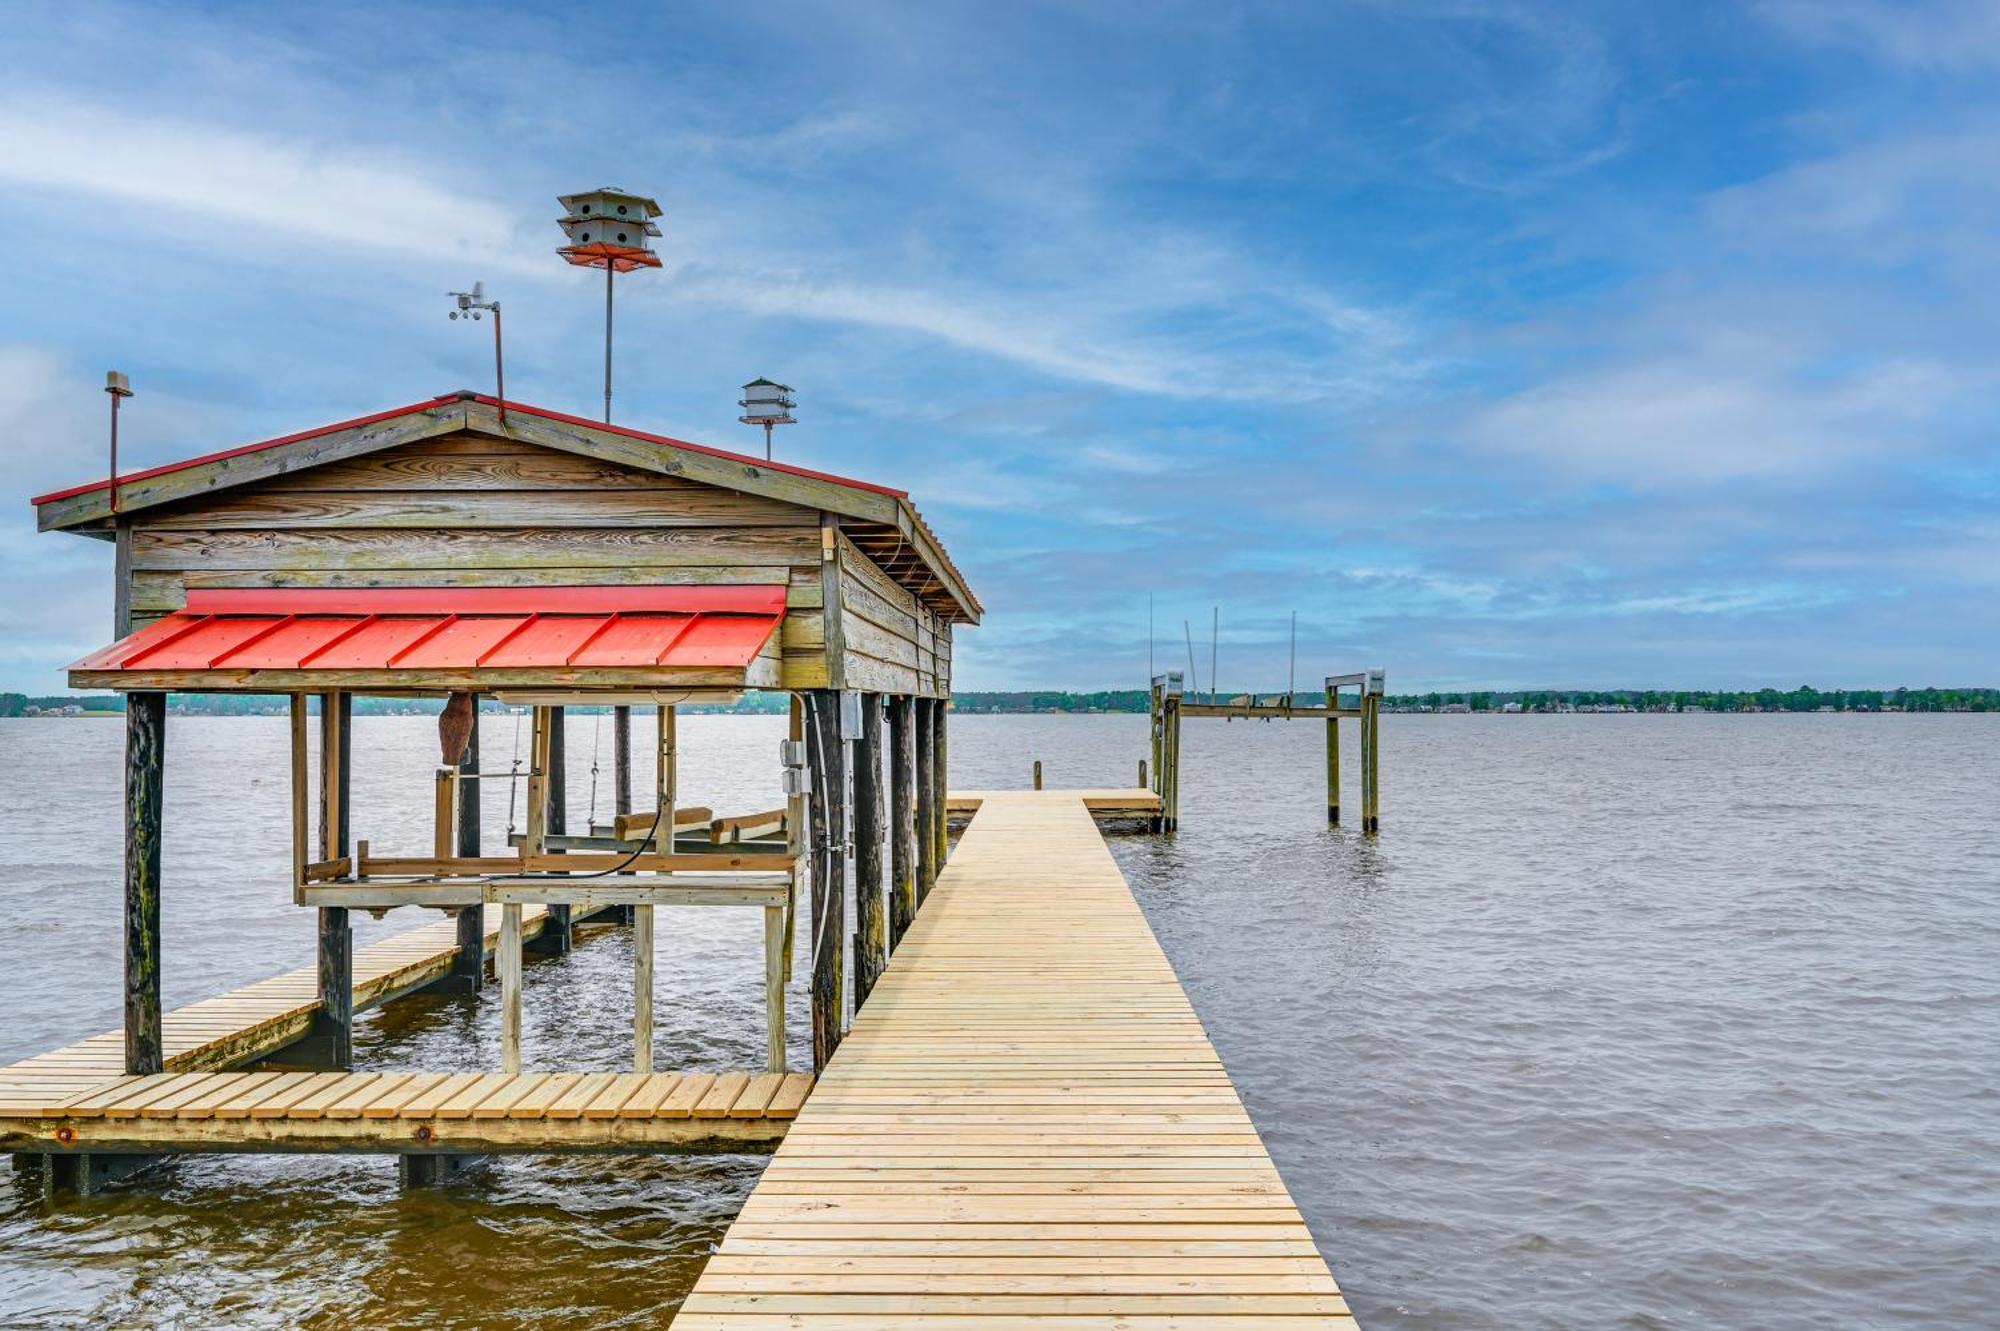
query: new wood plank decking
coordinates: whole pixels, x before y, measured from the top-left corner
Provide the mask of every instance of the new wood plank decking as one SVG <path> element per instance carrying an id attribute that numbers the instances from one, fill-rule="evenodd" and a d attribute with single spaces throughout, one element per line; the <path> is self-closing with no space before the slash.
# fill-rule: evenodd
<path id="1" fill-rule="evenodd" d="M 162 1018 L 165 1065 L 169 1073 L 228 1069 L 286 1046 L 305 1034 L 319 1005 L 317 968 L 312 964 L 167 1013 Z M 456 922 L 449 918 L 399 934 L 356 951 L 353 966 L 354 1009 L 373 1006 L 446 975 L 457 952 Z M 17 1103 L 36 1098 L 60 1100 L 121 1076 L 125 1067 L 123 1033 L 115 1030 L 0 1068 L 0 1097 Z M 503 908 L 489 905 L 485 913 L 486 947 L 490 954 L 497 941 Z M 546 906 L 524 908 L 524 938 L 540 933 L 546 914 Z"/>
<path id="2" fill-rule="evenodd" d="M 1345 1302 L 1078 792 L 982 792 L 978 811 L 890 964 L 673 1325 L 680 1331 L 746 1331 L 769 1327 L 861 1328 L 1046 1326 L 1051 1328 L 1354 1327 Z"/>
<path id="3" fill-rule="evenodd" d="M 0 1092 L 0 1149 L 128 1152 L 245 1150 L 473 1153 L 564 1150 L 757 1149 L 781 1137 L 814 1081 L 805 1073 L 426 1073 L 388 1072 L 268 1072 L 171 1073 L 115 1078 L 58 1102 Z"/>

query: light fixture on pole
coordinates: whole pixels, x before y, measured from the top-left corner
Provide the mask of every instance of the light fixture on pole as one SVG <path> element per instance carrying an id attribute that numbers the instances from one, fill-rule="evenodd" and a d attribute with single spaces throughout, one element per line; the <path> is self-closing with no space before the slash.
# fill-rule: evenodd
<path id="1" fill-rule="evenodd" d="M 744 397 L 738 402 L 745 412 L 739 419 L 742 423 L 762 426 L 765 432 L 767 461 L 772 458 L 772 431 L 775 426 L 796 423 L 791 411 L 796 405 L 792 388 L 761 377 L 743 386 Z"/>
<path id="2" fill-rule="evenodd" d="M 571 243 L 557 250 L 571 265 L 604 269 L 606 274 L 604 420 L 611 421 L 612 377 L 613 283 L 614 275 L 641 267 L 661 267 L 661 259 L 649 248 L 648 239 L 663 234 L 650 219 L 663 215 L 657 201 L 609 186 L 590 192 L 558 197 L 566 213 L 558 222 Z"/>
<path id="3" fill-rule="evenodd" d="M 112 370 L 107 372 L 105 390 L 111 401 L 109 451 L 109 511 L 114 514 L 118 513 L 119 501 L 118 476 L 119 472 L 118 445 L 119 410 L 122 399 L 134 396 L 128 378 L 123 372 Z"/>
<path id="4" fill-rule="evenodd" d="M 475 321 L 480 320 L 482 311 L 489 311 L 493 314 L 496 375 L 496 396 L 500 421 L 504 425 L 506 421 L 507 406 L 504 394 L 504 367 L 502 349 L 501 307 L 498 300 L 486 300 L 482 282 L 476 282 L 470 292 L 447 292 L 456 301 L 456 307 L 449 314 L 449 319 L 456 320 L 463 316 Z"/>

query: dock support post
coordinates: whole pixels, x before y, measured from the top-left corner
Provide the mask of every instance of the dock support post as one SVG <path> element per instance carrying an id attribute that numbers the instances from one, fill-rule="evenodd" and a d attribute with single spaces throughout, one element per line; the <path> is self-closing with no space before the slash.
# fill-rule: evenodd
<path id="1" fill-rule="evenodd" d="M 891 844 L 890 946 L 898 946 L 915 916 L 917 905 L 915 802 L 913 796 L 915 756 L 912 716 L 913 699 L 908 696 L 892 696 L 888 701 L 890 767 L 889 832 Z"/>
<path id="2" fill-rule="evenodd" d="M 654 905 L 641 902 L 632 908 L 632 937 L 634 952 L 634 1072 L 649 1075 L 653 1070 L 654 1038 Z"/>
<path id="3" fill-rule="evenodd" d="M 318 911 L 317 969 L 319 1006 L 306 1036 L 286 1056 L 286 1062 L 335 1070 L 347 1070 L 352 1064 L 352 931 L 347 907 L 321 907 Z M 350 853 L 350 809 L 353 695 L 345 691 L 331 691 L 321 694 L 321 858 L 328 860 L 342 858 Z"/>
<path id="4" fill-rule="evenodd" d="M 1168 832 L 1177 832 L 1180 788 L 1181 695 L 1171 690 L 1162 697 L 1163 740 L 1164 756 L 1161 777 L 1163 796 L 1163 829 Z"/>
<path id="5" fill-rule="evenodd" d="M 1326 768 L 1327 820 L 1329 825 L 1337 826 L 1340 822 L 1340 755 L 1339 718 L 1331 713 L 1337 705 L 1337 689 L 1328 688 L 1329 714 L 1326 719 Z"/>
<path id="6" fill-rule="evenodd" d="M 780 906 L 766 906 L 765 911 L 765 972 L 767 1019 L 767 1072 L 782 1073 L 787 1069 L 785 1009 L 786 953 L 787 935 L 786 922 L 787 910 Z"/>
<path id="7" fill-rule="evenodd" d="M 399 1184 L 405 1189 L 445 1186 L 472 1169 L 485 1164 L 490 1157 L 476 1154 L 438 1153 L 413 1154 L 398 1155 Z"/>
<path id="8" fill-rule="evenodd" d="M 502 1071 L 510 1074 L 522 1071 L 522 905 L 516 901 L 502 905 L 502 923 L 496 960 L 501 990 L 501 1055 Z"/>
<path id="9" fill-rule="evenodd" d="M 163 1071 L 160 984 L 160 892 L 166 693 L 147 691 L 127 695 L 124 996 L 124 1061 L 127 1074 L 148 1074 Z"/>
<path id="10" fill-rule="evenodd" d="M 477 858 L 481 850 L 480 791 L 483 783 L 476 778 L 480 769 L 478 697 L 473 696 L 473 724 L 467 746 L 458 768 L 457 795 L 457 854 Z M 462 907 L 455 912 L 458 949 L 451 972 L 441 986 L 453 992 L 479 993 L 483 988 L 485 976 L 484 906 Z"/>
<path id="11" fill-rule="evenodd" d="M 853 747 L 853 796 L 855 831 L 855 876 L 856 894 L 853 991 L 855 1012 L 859 1012 L 886 964 L 887 932 L 884 904 L 883 843 L 883 812 L 881 796 L 882 695 L 870 692 L 861 696 L 861 733 Z"/>
<path id="12" fill-rule="evenodd" d="M 949 693 L 934 700 L 934 835 L 934 863 L 938 872 L 942 871 L 948 857 L 949 836 L 948 799 L 949 795 L 948 762 L 948 727 Z"/>
<path id="13" fill-rule="evenodd" d="M 1032 788 L 1037 791 L 1043 790 L 1042 761 L 1038 759 L 1033 761 L 1032 772 Z"/>
<path id="14" fill-rule="evenodd" d="M 627 705 L 614 706 L 613 744 L 614 758 L 613 800 L 615 814 L 629 814 L 631 810 L 632 791 L 631 786 L 631 707 Z"/>
<path id="15" fill-rule="evenodd" d="M 1379 832 L 1379 713 L 1380 696 L 1372 691 L 1365 691 L 1362 700 L 1361 733 L 1363 834 L 1372 835 Z"/>
<path id="16" fill-rule="evenodd" d="M 812 997 L 814 1072 L 822 1072 L 844 1034 L 841 996 L 844 949 L 840 941 L 845 919 L 845 765 L 840 720 L 840 695 L 837 690 L 822 689 L 806 692 L 812 760 L 813 870 L 810 954 L 812 958 L 810 989 Z"/>
<path id="17" fill-rule="evenodd" d="M 561 706 L 547 707 L 548 747 L 547 811 L 544 817 L 547 834 L 560 836 L 567 832 L 566 733 L 566 710 Z M 538 954 L 562 955 L 572 947 L 572 907 L 567 904 L 548 904 L 542 931 L 528 946 Z"/>
<path id="18" fill-rule="evenodd" d="M 935 703 L 933 699 L 919 697 L 912 700 L 915 712 L 915 733 L 916 795 L 915 834 L 917 845 L 917 899 L 919 907 L 928 896 L 935 882 L 937 870 L 936 847 L 933 828 L 937 818 L 934 735 Z"/>

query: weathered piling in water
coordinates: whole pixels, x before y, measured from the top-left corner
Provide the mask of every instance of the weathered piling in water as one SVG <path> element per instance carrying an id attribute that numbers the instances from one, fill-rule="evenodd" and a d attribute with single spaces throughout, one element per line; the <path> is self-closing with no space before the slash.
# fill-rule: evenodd
<path id="1" fill-rule="evenodd" d="M 157 1073 L 163 1069 L 160 980 L 160 902 L 166 696 L 164 692 L 132 692 L 127 700 L 124 994 L 125 1071 L 129 1074 Z"/>
<path id="2" fill-rule="evenodd" d="M 937 848 L 933 829 L 942 814 L 938 806 L 935 767 L 935 699 L 917 698 L 913 700 L 915 716 L 916 808 L 917 874 L 917 900 L 920 907 L 935 884 L 938 864 Z"/>
<path id="3" fill-rule="evenodd" d="M 912 698 L 893 695 L 888 701 L 890 769 L 889 831 L 891 842 L 890 944 L 898 945 L 915 916 L 918 901 L 915 803 L 913 787 L 915 779 L 915 731 L 912 721 Z"/>
<path id="4" fill-rule="evenodd" d="M 296 1049 L 296 1061 L 309 1065 L 342 1071 L 352 1066 L 352 930 L 347 907 L 322 905 L 318 910 L 317 949 L 320 1003 L 309 1034 Z M 322 860 L 334 861 L 350 857 L 350 809 L 353 693 L 341 690 L 321 693 L 321 782 L 320 831 Z"/>
<path id="5" fill-rule="evenodd" d="M 845 918 L 846 836 L 846 776 L 840 720 L 840 698 L 838 690 L 824 689 L 808 691 L 808 727 L 813 747 L 812 814 L 813 827 L 810 993 L 812 1002 L 814 1071 L 822 1070 L 840 1043 L 842 1032 L 842 986 L 845 950 L 838 942 Z"/>
<path id="6" fill-rule="evenodd" d="M 473 694 L 474 721 L 465 751 L 458 765 L 458 778 L 455 782 L 457 825 L 457 855 L 477 858 L 481 853 L 481 809 L 480 750 L 478 718 L 478 694 Z M 483 990 L 485 975 L 484 936 L 485 932 L 483 907 L 462 907 L 455 912 L 459 950 L 448 986 L 457 991 L 475 993 Z"/>
<path id="7" fill-rule="evenodd" d="M 857 1010 L 866 1000 L 887 961 L 887 926 L 884 907 L 883 838 L 883 810 L 880 790 L 883 706 L 880 694 L 868 693 L 861 696 L 861 731 L 853 746 L 853 792 L 855 835 L 855 909 L 854 1006 Z"/>

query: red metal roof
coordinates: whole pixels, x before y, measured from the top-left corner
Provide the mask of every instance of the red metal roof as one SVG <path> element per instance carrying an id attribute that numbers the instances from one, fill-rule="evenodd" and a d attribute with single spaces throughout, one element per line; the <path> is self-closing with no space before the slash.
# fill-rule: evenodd
<path id="1" fill-rule="evenodd" d="M 506 410 L 714 456 L 766 470 L 817 479 L 906 500 L 906 491 L 669 437 L 508 401 Z M 498 407 L 498 399 L 484 394 L 457 392 L 401 407 L 147 469 L 119 475 L 120 486 L 201 465 L 277 447 L 434 408 L 453 401 L 472 400 Z M 108 478 L 36 496 L 31 502 L 38 506 L 109 487 Z"/>
<path id="2" fill-rule="evenodd" d="M 743 586 L 323 589 L 191 589 L 185 607 L 69 667 L 79 671 L 568 669 L 572 668 L 747 668 L 780 623 L 786 605 L 784 584 Z"/>

